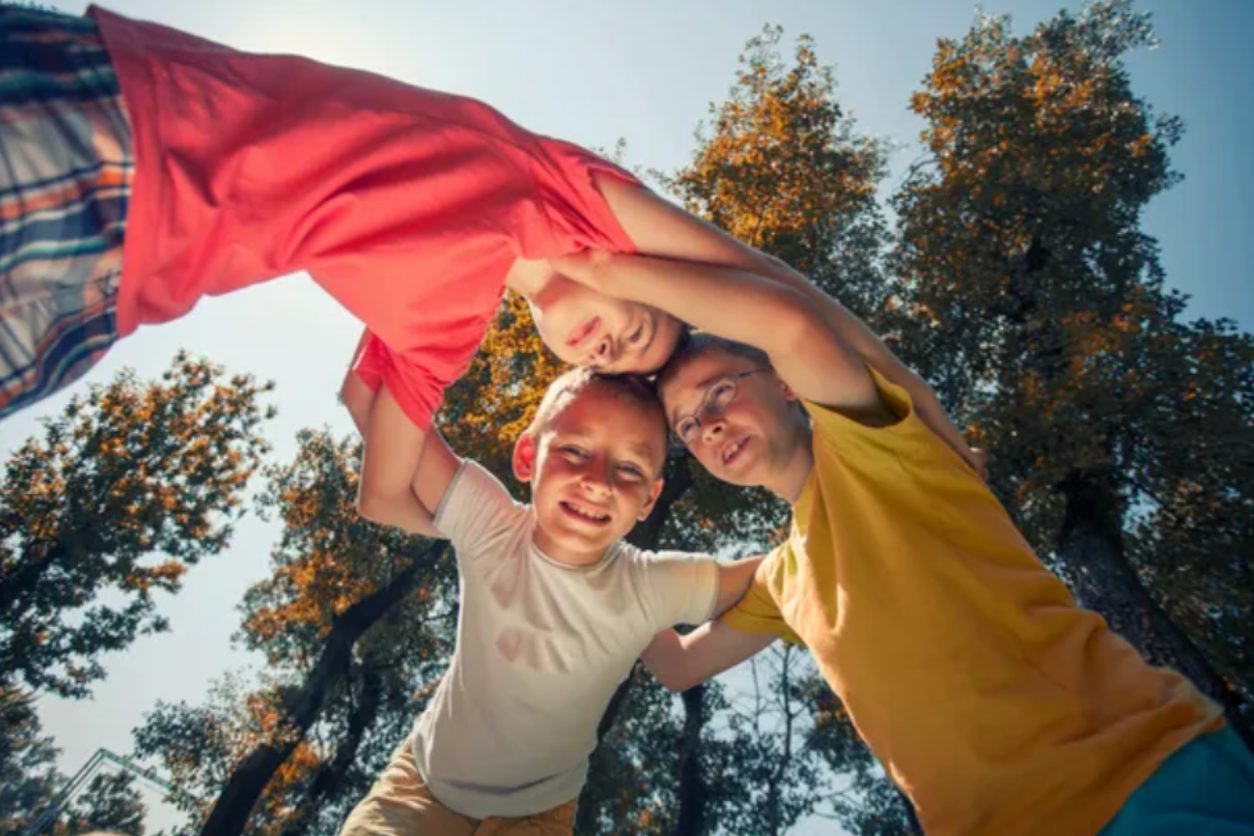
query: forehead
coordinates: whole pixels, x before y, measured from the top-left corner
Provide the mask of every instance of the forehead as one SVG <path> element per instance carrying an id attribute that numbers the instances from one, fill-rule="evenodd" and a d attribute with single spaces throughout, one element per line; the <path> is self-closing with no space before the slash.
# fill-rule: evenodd
<path id="1" fill-rule="evenodd" d="M 696 408 L 700 399 L 709 386 L 720 379 L 755 367 L 749 359 L 715 349 L 707 351 L 684 363 L 682 367 L 667 379 L 661 390 L 660 395 L 669 421 L 673 423 L 676 412 L 684 412 L 689 409 Z"/>
<path id="2" fill-rule="evenodd" d="M 631 398 L 604 386 L 593 384 L 585 387 L 566 400 L 548 422 L 547 429 L 553 433 L 578 435 L 612 449 L 632 449 L 644 454 L 660 458 L 664 455 L 667 442 L 666 431 L 655 411 Z"/>

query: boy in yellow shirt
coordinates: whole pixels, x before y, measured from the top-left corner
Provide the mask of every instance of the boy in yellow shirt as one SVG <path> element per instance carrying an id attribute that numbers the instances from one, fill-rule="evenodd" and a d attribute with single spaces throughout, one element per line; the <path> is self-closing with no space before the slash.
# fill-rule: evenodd
<path id="1" fill-rule="evenodd" d="M 966 458 L 924 423 L 908 392 L 879 370 L 900 374 L 886 349 L 868 350 L 869 331 L 833 299 L 822 302 L 750 273 L 706 265 L 594 252 L 557 262 L 558 270 L 597 289 L 658 307 L 711 333 L 694 336 L 661 372 L 660 385 L 669 423 L 702 465 L 723 482 L 767 487 L 793 505 L 790 536 L 761 563 L 747 596 L 719 620 L 684 636 L 664 630 L 646 650 L 645 659 L 666 686 L 679 691 L 736 664 L 780 637 L 809 646 L 826 681 L 843 701 L 856 728 L 914 804 L 928 834 L 1254 833 L 1254 760 L 1223 721 L 1220 709 L 1177 672 L 1149 666 L 1098 614 L 1078 608 L 1065 586 L 1044 568 Z"/>

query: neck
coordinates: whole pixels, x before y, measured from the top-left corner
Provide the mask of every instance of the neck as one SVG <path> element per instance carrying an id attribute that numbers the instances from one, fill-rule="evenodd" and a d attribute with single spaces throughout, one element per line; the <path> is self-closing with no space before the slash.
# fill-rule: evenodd
<path id="1" fill-rule="evenodd" d="M 798 501 L 811 472 L 814 464 L 810 430 L 808 426 L 800 433 L 795 448 L 784 464 L 765 486 L 793 506 Z"/>
<path id="2" fill-rule="evenodd" d="M 607 552 L 608 548 L 586 552 L 567 548 L 553 539 L 537 524 L 533 531 L 532 538 L 534 544 L 548 557 L 556 562 L 575 567 L 583 567 L 593 565 L 600 562 Z"/>

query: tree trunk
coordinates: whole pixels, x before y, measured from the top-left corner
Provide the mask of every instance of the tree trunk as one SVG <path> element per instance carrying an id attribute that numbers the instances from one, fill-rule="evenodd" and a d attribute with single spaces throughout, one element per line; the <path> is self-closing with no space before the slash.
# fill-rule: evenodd
<path id="1" fill-rule="evenodd" d="M 698 836 L 705 832 L 705 814 L 707 791 L 701 772 L 701 733 L 704 720 L 703 715 L 705 684 L 699 684 L 680 694 L 686 713 L 680 745 L 678 771 L 678 784 L 679 814 L 673 836 Z"/>
<path id="2" fill-rule="evenodd" d="M 1121 523 L 1122 515 L 1116 491 L 1101 474 L 1071 473 L 1060 487 L 1065 498 L 1064 520 L 1059 538 L 1058 554 L 1071 573 L 1077 597 L 1083 605 L 1102 614 L 1115 632 L 1121 634 L 1152 663 L 1170 666 L 1184 674 L 1204 692 L 1224 706 L 1228 721 L 1254 751 L 1254 731 L 1241 713 L 1242 698 L 1239 692 L 1228 686 L 1209 664 L 1204 656 L 1147 591 L 1125 556 Z"/>
<path id="3" fill-rule="evenodd" d="M 670 515 L 670 509 L 687 491 L 693 483 L 688 461 L 690 456 L 686 453 L 668 456 L 664 469 L 664 482 L 662 491 L 653 509 L 647 518 L 635 526 L 626 539 L 636 547 L 652 550 L 657 548 L 662 530 Z"/>
<path id="4" fill-rule="evenodd" d="M 297 836 L 307 832 L 310 820 L 320 808 L 324 800 L 335 795 L 343 785 L 348 772 L 356 759 L 359 747 L 366 731 L 373 725 L 378 715 L 382 690 L 382 678 L 374 668 L 361 669 L 361 691 L 349 716 L 345 735 L 336 748 L 333 759 L 318 769 L 301 804 L 301 813 L 298 819 L 285 826 L 282 836 Z"/>
<path id="5" fill-rule="evenodd" d="M 231 774 L 201 830 L 201 836 L 235 836 L 243 831 L 253 808 L 276 771 L 293 751 L 321 712 L 325 700 L 332 687 L 347 673 L 353 647 L 358 638 L 415 589 L 439 544 L 432 543 L 386 586 L 355 604 L 335 621 L 322 653 L 296 696 L 290 701 L 285 724 L 291 731 L 279 740 L 263 743 L 246 756 Z"/>

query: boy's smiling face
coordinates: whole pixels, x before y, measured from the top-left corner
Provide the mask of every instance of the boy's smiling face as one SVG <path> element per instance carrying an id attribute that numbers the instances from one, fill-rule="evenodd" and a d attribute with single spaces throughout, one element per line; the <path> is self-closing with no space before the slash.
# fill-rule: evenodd
<path id="1" fill-rule="evenodd" d="M 533 318 L 542 339 L 552 352 L 567 363 L 611 373 L 654 372 L 669 358 L 678 340 L 683 325 L 673 317 L 653 307 L 606 296 L 550 270 L 541 288 L 527 294 Z"/>
<path id="2" fill-rule="evenodd" d="M 536 544 L 552 559 L 577 566 L 595 563 L 639 521 L 647 517 L 662 487 L 661 470 L 665 458 L 666 430 L 657 413 L 603 385 L 592 383 L 572 394 L 540 428 L 521 437 L 514 450 L 514 469 L 516 477 L 532 482 L 532 501 L 537 517 Z"/>
<path id="3" fill-rule="evenodd" d="M 690 451 L 709 472 L 721 481 L 743 486 L 771 486 L 774 479 L 795 457 L 798 445 L 809 445 L 807 423 L 799 412 L 796 398 L 771 369 L 764 369 L 751 359 L 719 350 L 701 352 L 666 377 L 660 392 L 669 425 L 673 430 L 688 424 L 695 418 L 698 425 L 684 441 Z M 735 395 L 719 409 L 708 406 L 719 401 L 716 392 L 729 384 L 735 388 Z"/>

